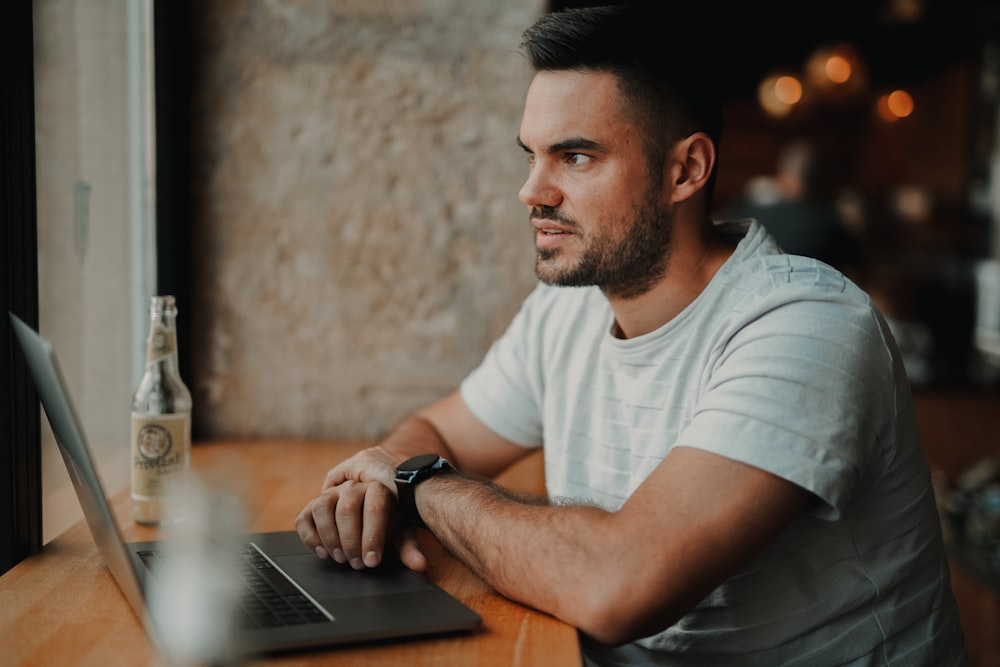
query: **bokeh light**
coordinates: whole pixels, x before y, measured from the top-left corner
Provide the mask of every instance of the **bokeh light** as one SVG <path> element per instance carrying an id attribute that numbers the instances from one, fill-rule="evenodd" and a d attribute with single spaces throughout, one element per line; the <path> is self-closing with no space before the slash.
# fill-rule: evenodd
<path id="1" fill-rule="evenodd" d="M 877 104 L 877 112 L 880 118 L 887 122 L 894 122 L 912 115 L 915 107 L 912 96 L 905 90 L 898 89 L 879 97 Z"/>
<path id="2" fill-rule="evenodd" d="M 785 75 L 777 78 L 774 84 L 774 93 L 778 100 L 787 105 L 793 105 L 798 103 L 802 97 L 802 86 L 800 81 L 794 77 L 789 75 Z"/>
<path id="3" fill-rule="evenodd" d="M 845 83 L 850 79 L 852 72 L 852 66 L 849 60 L 842 55 L 836 54 L 832 54 L 826 60 L 824 64 L 824 71 L 828 79 L 833 82 L 839 84 Z"/>
<path id="4" fill-rule="evenodd" d="M 805 77 L 808 87 L 816 92 L 821 98 L 831 102 L 847 102 L 855 99 L 864 93 L 867 86 L 867 70 L 864 61 L 856 47 L 845 42 L 831 46 L 825 46 L 816 49 L 805 64 Z"/>
<path id="5" fill-rule="evenodd" d="M 799 79 L 789 74 L 775 73 L 765 78 L 758 86 L 758 102 L 766 113 L 774 117 L 783 117 L 789 114 L 796 105 L 803 99 L 803 86 Z"/>

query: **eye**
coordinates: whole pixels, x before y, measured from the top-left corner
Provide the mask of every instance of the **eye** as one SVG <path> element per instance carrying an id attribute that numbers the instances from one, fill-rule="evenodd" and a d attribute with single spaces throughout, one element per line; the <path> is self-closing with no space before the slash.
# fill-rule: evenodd
<path id="1" fill-rule="evenodd" d="M 586 166 L 591 161 L 592 157 L 581 153 L 567 153 L 565 159 L 567 163 L 573 166 Z"/>

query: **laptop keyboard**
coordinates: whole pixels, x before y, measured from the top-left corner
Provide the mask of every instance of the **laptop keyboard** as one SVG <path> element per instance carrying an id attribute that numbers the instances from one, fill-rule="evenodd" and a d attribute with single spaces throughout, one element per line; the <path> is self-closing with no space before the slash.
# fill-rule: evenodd
<path id="1" fill-rule="evenodd" d="M 245 613 L 248 624 L 254 627 L 273 627 L 327 622 L 330 620 L 324 612 L 308 598 L 258 551 L 250 545 L 245 545 L 242 555 L 244 565 L 243 580 L 247 590 L 239 603 Z"/>
<path id="2" fill-rule="evenodd" d="M 282 573 L 276 568 L 252 545 L 246 544 L 240 553 L 241 577 L 244 590 L 238 601 L 242 619 L 242 625 L 246 627 L 279 627 L 328 622 L 332 620 L 324 611 L 307 597 Z M 149 570 L 155 574 L 157 567 L 162 564 L 160 552 L 146 551 L 137 553 Z"/>

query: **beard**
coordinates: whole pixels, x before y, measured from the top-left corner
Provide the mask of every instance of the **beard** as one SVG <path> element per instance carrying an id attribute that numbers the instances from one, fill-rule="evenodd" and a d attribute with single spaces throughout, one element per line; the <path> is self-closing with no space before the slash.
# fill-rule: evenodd
<path id="1" fill-rule="evenodd" d="M 635 298 L 649 291 L 665 274 L 669 259 L 672 233 L 672 217 L 669 211 L 658 205 L 657 193 L 650 189 L 643 196 L 642 200 L 633 204 L 631 220 L 614 221 L 605 220 L 590 237 L 582 236 L 578 222 L 564 216 L 552 207 L 540 207 L 532 210 L 531 218 L 556 220 L 571 229 L 584 244 L 583 253 L 573 265 L 561 266 L 557 262 L 562 249 L 537 249 L 536 274 L 541 281 L 549 285 L 570 287 L 597 286 L 609 298 L 626 299 Z"/>

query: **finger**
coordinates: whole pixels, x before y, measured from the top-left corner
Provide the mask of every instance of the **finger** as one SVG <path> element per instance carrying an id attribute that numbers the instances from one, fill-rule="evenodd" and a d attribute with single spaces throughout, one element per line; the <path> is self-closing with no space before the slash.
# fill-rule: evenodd
<path id="1" fill-rule="evenodd" d="M 339 489 L 335 489 L 326 491 L 311 502 L 309 508 L 311 519 L 315 527 L 318 543 L 314 550 L 319 557 L 329 557 L 339 563 L 345 563 L 346 559 L 341 546 L 341 538 L 336 519 L 336 509 L 341 501 Z"/>
<path id="2" fill-rule="evenodd" d="M 342 551 L 344 560 L 339 562 L 348 562 L 353 569 L 363 569 L 362 538 L 365 492 L 368 485 L 346 482 L 337 487 L 339 494 L 338 500 L 334 511 L 334 516 L 338 537 L 339 547 Z"/>
<path id="3" fill-rule="evenodd" d="M 395 500 L 391 493 L 380 483 L 368 484 L 365 494 L 361 543 L 362 560 L 366 567 L 375 567 L 381 563 L 388 534 L 391 526 L 395 519 Z"/>
<path id="4" fill-rule="evenodd" d="M 308 549 L 312 550 L 321 558 L 327 558 L 329 555 L 321 543 L 312 517 L 311 504 L 308 504 L 300 511 L 295 520 L 296 530 L 302 542 Z"/>
<path id="5" fill-rule="evenodd" d="M 338 485 L 350 480 L 357 482 L 370 482 L 379 481 L 392 491 L 394 487 L 395 468 L 398 463 L 393 457 L 377 446 L 362 450 L 348 459 L 329 470 L 324 480 L 323 490 Z"/>
<path id="6" fill-rule="evenodd" d="M 405 527 L 399 531 L 397 538 L 396 544 L 400 559 L 407 568 L 419 572 L 424 572 L 427 568 L 427 559 L 420 546 L 417 536 L 415 528 L 411 527 Z"/>
<path id="7" fill-rule="evenodd" d="M 344 471 L 344 467 L 342 464 L 330 469 L 325 476 L 322 488 L 323 491 L 340 484 L 347 480 L 347 477 Z"/>
<path id="8" fill-rule="evenodd" d="M 367 481 L 364 473 L 369 450 L 362 450 L 349 458 L 336 465 L 327 472 L 323 484 L 324 490 L 344 483 L 348 481 L 362 482 Z"/>
<path id="9" fill-rule="evenodd" d="M 323 545 L 322 540 L 317 529 L 313 513 L 316 506 L 316 498 L 304 507 L 297 516 L 295 522 L 296 530 L 301 540 L 306 547 L 312 550 L 321 558 L 328 558 L 329 554 Z"/>

